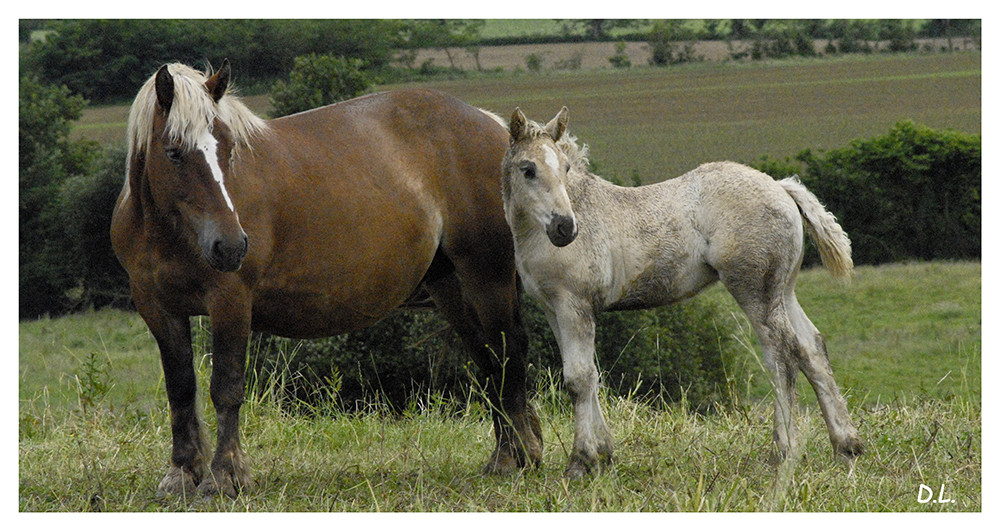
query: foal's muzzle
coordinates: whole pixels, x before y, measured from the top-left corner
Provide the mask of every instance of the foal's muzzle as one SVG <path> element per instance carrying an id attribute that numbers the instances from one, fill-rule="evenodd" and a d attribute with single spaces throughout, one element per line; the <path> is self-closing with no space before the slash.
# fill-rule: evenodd
<path id="1" fill-rule="evenodd" d="M 576 221 L 574 217 L 555 214 L 546 227 L 546 233 L 552 244 L 558 247 L 563 247 L 571 243 L 576 238 L 578 231 Z"/>

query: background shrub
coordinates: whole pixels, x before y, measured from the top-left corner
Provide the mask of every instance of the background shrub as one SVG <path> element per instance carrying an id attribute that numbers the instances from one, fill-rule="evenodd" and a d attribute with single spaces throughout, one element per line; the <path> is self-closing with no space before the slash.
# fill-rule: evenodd
<path id="1" fill-rule="evenodd" d="M 365 62 L 360 59 L 310 54 L 296 58 L 287 83 L 281 80 L 276 81 L 271 90 L 270 101 L 273 107 L 272 117 L 280 117 L 349 99 L 367 92 L 374 85 L 375 79 L 363 70 Z"/>
<path id="2" fill-rule="evenodd" d="M 71 264 L 76 289 L 71 292 L 68 302 L 75 308 L 98 308 L 107 306 L 126 308 L 132 306 L 127 274 L 118 261 L 111 246 L 109 229 L 115 204 L 123 185 L 127 153 L 123 146 L 107 149 L 95 164 L 95 171 L 69 178 L 61 187 L 59 194 L 59 209 L 63 227 L 69 243 L 67 249 L 72 257 Z"/>
<path id="3" fill-rule="evenodd" d="M 283 381 L 282 394 L 301 404 L 318 405 L 335 393 L 338 405 L 347 410 L 362 408 L 376 401 L 400 412 L 432 391 L 460 401 L 470 398 L 469 386 L 483 379 L 455 333 L 435 311 L 399 311 L 366 330 L 324 339 L 301 341 L 262 335 L 256 336 L 250 350 L 250 365 L 260 381 Z M 611 393 L 622 395 L 635 394 L 660 404 L 674 402 L 683 396 L 691 407 L 702 409 L 734 399 L 736 388 L 728 383 L 745 381 L 733 322 L 720 322 L 715 304 L 710 299 L 698 298 L 677 305 L 645 311 L 604 313 L 599 316 L 595 344 L 603 383 Z M 533 301 L 525 300 L 524 317 L 529 336 L 529 379 L 535 380 L 550 372 L 561 382 L 562 365 L 555 339 L 540 308 Z"/>
<path id="4" fill-rule="evenodd" d="M 981 136 L 946 130 L 935 130 L 906 120 L 896 124 L 886 135 L 853 141 L 849 146 L 822 154 L 805 149 L 791 160 L 779 161 L 761 159 L 756 167 L 775 177 L 799 174 L 804 182 L 838 218 L 852 240 L 855 264 L 876 264 L 908 259 L 932 260 L 941 259 L 981 259 Z"/>
<path id="5" fill-rule="evenodd" d="M 21 76 L 19 87 L 19 317 L 24 318 L 66 311 L 70 305 L 65 294 L 76 285 L 71 248 L 73 244 L 66 231 L 59 198 L 59 189 L 67 179 L 88 173 L 100 151 L 94 143 L 69 140 L 70 123 L 79 118 L 86 100 L 73 94 L 65 87 L 47 86 L 31 76 Z"/>

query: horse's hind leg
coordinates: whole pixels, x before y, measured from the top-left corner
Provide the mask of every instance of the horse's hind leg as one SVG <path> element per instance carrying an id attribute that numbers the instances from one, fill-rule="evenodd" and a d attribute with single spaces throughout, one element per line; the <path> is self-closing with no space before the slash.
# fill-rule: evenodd
<path id="1" fill-rule="evenodd" d="M 863 453 L 863 445 L 853 424 L 847 409 L 846 402 L 834 380 L 823 337 L 806 315 L 799 304 L 793 291 L 789 291 L 786 301 L 786 307 L 800 345 L 798 360 L 799 367 L 807 377 L 817 396 L 824 417 L 831 442 L 836 453 L 849 460 Z"/>
<path id="2" fill-rule="evenodd" d="M 488 473 L 509 473 L 530 465 L 539 466 L 542 456 L 542 439 L 541 426 L 536 414 L 527 402 L 526 352 L 528 342 L 520 311 L 520 299 L 515 278 L 510 278 L 509 283 L 494 279 L 477 281 L 467 276 L 460 279 L 461 271 L 449 273 L 427 282 L 426 287 L 438 309 L 456 330 L 471 355 L 486 377 L 484 385 L 493 415 L 494 432 L 498 443 L 485 468 Z"/>
<path id="3" fill-rule="evenodd" d="M 759 313 L 756 308 L 750 311 L 743 307 L 754 326 L 755 332 L 762 347 L 764 362 L 770 376 L 775 397 L 774 418 L 774 441 L 777 447 L 778 457 L 782 460 L 788 457 L 797 444 L 796 414 L 797 402 L 797 382 L 798 370 L 793 352 L 797 348 L 795 334 L 782 308 L 774 307 Z"/>

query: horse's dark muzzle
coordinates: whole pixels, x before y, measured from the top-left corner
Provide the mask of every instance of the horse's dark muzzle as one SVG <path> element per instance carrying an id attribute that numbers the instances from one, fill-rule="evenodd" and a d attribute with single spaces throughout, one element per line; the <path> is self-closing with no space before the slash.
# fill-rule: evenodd
<path id="1" fill-rule="evenodd" d="M 230 272 L 238 270 L 241 266 L 243 260 L 246 256 L 248 248 L 248 236 L 241 229 L 239 237 L 233 238 L 215 238 L 203 245 L 206 258 L 210 266 L 215 269 L 224 272 Z"/>
<path id="2" fill-rule="evenodd" d="M 546 233 L 552 244 L 558 247 L 563 247 L 571 243 L 576 238 L 578 229 L 574 218 L 570 216 L 558 215 L 553 216 L 546 228 Z"/>

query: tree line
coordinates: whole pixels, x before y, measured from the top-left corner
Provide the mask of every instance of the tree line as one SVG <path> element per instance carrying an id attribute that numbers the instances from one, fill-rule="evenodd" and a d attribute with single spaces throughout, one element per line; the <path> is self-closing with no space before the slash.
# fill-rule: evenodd
<path id="1" fill-rule="evenodd" d="M 700 21 L 613 19 L 564 20 L 559 34 L 483 38 L 484 20 L 153 20 L 132 19 L 126 20 L 20 20 L 19 35 L 22 45 L 21 72 L 36 76 L 44 84 L 66 87 L 96 104 L 130 99 L 149 73 L 170 60 L 195 65 L 228 57 L 243 87 L 268 86 L 291 71 L 296 57 L 312 54 L 340 56 L 361 61 L 360 68 L 374 77 L 389 81 L 407 77 L 418 66 L 411 63 L 416 48 L 465 49 L 474 54 L 481 45 L 616 39 L 649 42 L 653 55 L 652 64 L 670 64 L 685 56 L 669 48 L 694 39 L 752 41 L 752 49 L 734 52 L 734 57 L 756 59 L 796 54 L 813 54 L 812 39 L 828 39 L 831 53 L 871 52 L 875 42 L 888 42 L 887 51 L 914 50 L 917 37 L 969 37 L 978 40 L 982 30 L 980 20 L 836 20 L 714 19 Z"/>

